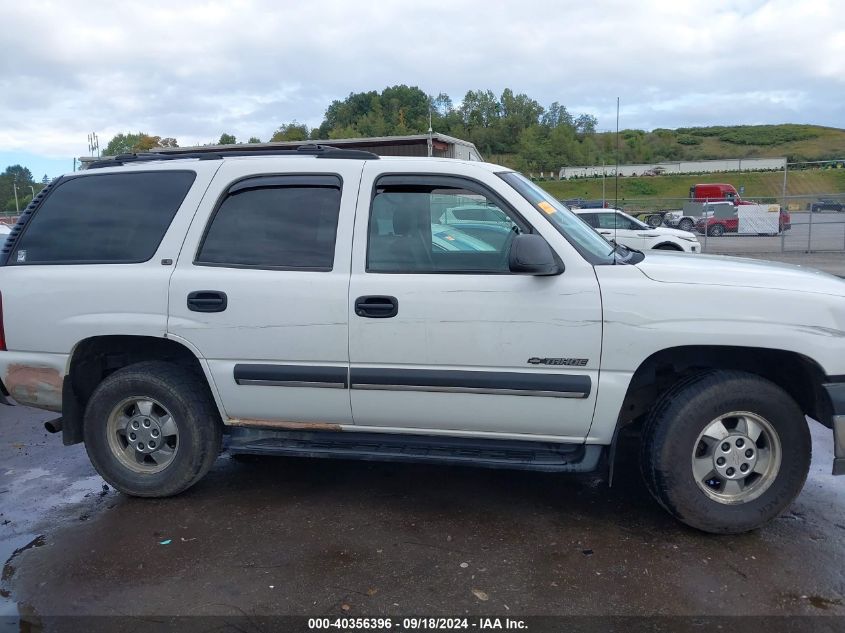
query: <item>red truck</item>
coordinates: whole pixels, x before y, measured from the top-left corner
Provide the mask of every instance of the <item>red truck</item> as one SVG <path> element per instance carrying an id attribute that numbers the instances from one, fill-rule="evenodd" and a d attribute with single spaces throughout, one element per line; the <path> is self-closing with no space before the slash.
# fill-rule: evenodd
<path id="1" fill-rule="evenodd" d="M 691 186 L 689 192 L 689 198 L 691 202 L 703 203 L 712 202 L 729 202 L 735 206 L 758 204 L 753 202 L 742 199 L 739 193 L 733 185 L 725 183 L 704 183 Z M 732 218 L 711 217 L 706 222 L 699 218 L 691 217 L 682 212 L 667 215 L 665 223 L 688 231 L 695 225 L 698 230 L 703 232 L 705 223 L 708 228 L 708 234 L 720 235 L 726 232 L 736 232 L 738 226 L 735 212 Z M 791 218 L 788 212 L 780 208 L 779 230 L 782 231 L 791 229 Z M 724 213 L 715 215 L 728 215 Z M 683 227 L 679 226 L 683 222 Z"/>
<path id="2" fill-rule="evenodd" d="M 689 194 L 690 201 L 697 202 L 705 202 L 728 201 L 732 202 L 736 205 L 753 203 L 742 200 L 739 194 L 734 186 L 730 184 L 718 183 L 708 183 L 704 184 L 696 184 L 690 187 Z"/>

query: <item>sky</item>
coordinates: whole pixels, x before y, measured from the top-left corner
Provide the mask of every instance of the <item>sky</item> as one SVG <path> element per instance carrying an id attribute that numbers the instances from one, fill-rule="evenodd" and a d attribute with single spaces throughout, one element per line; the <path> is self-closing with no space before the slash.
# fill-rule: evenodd
<path id="1" fill-rule="evenodd" d="M 297 2 L 281 0 L 78 1 L 0 0 L 0 166 L 21 162 L 39 178 L 72 171 L 74 157 L 88 154 L 87 134 L 96 131 L 102 149 L 116 133 L 133 131 L 177 138 L 181 146 L 209 143 L 226 131 L 244 140 L 253 135 L 266 141 L 278 126 L 292 120 L 318 126 L 328 104 L 349 94 L 403 83 L 417 86 L 432 95 L 446 91 L 457 105 L 468 89 L 523 92 L 546 105 L 558 100 L 572 112 L 597 115 L 600 130 L 614 128 L 616 96 L 621 98 L 621 127 L 642 129 L 717 124 L 810 123 L 845 128 L 845 10 L 841 0 L 519 0 L 406 0 Z"/>

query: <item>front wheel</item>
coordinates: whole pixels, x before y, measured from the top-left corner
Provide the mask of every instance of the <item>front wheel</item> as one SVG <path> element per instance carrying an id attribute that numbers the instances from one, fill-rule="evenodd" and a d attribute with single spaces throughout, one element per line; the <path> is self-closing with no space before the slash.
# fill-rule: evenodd
<path id="1" fill-rule="evenodd" d="M 685 218 L 680 221 L 678 226 L 679 230 L 690 232 L 693 230 L 694 225 L 692 220 Z"/>
<path id="2" fill-rule="evenodd" d="M 778 386 L 756 375 L 735 371 L 715 371 L 698 375 L 681 382 L 663 396 L 651 412 L 644 428 L 641 462 L 644 477 L 649 490 L 662 506 L 684 523 L 707 532 L 729 534 L 756 529 L 775 517 L 789 506 L 802 489 L 809 469 L 811 453 L 811 439 L 803 413 L 793 399 Z"/>
<path id="3" fill-rule="evenodd" d="M 708 233 L 710 236 L 717 237 L 724 235 L 725 229 L 723 225 L 719 224 L 715 224 L 709 229 Z"/>
<path id="4" fill-rule="evenodd" d="M 87 404 L 84 422 L 84 440 L 89 457 L 97 472 L 112 486 L 128 495 L 148 497 L 164 497 L 178 494 L 198 481 L 210 468 L 219 453 L 222 436 L 222 426 L 207 387 L 194 373 L 170 363 L 160 362 L 142 362 L 122 368 L 109 376 L 98 385 Z"/>
<path id="5" fill-rule="evenodd" d="M 652 227 L 657 228 L 663 225 L 663 217 L 657 213 L 656 215 L 652 215 L 648 217 L 647 224 Z"/>

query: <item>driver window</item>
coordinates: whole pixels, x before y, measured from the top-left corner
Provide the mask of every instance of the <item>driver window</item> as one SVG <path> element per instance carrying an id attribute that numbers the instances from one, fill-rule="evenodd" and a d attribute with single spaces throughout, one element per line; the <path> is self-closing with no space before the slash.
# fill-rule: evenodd
<path id="1" fill-rule="evenodd" d="M 371 207 L 367 253 L 367 272 L 392 273 L 447 273 L 464 272 L 487 273 L 509 273 L 508 256 L 511 241 L 516 234 L 524 231 L 526 227 L 507 210 L 502 209 L 496 202 L 479 190 L 416 184 L 409 185 L 390 185 L 376 188 Z"/>

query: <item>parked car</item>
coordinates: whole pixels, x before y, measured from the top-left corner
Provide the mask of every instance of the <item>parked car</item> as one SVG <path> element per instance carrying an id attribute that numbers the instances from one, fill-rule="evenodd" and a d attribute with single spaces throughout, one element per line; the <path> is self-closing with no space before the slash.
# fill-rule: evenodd
<path id="1" fill-rule="evenodd" d="M 584 209 L 607 208 L 608 204 L 606 200 L 599 199 L 589 200 L 581 198 L 570 198 L 572 199 L 561 200 L 560 202 L 570 209 Z"/>
<path id="2" fill-rule="evenodd" d="M 705 234 L 709 236 L 719 237 L 727 233 L 737 233 L 739 224 L 738 213 L 737 207 L 729 203 L 723 203 L 716 205 L 708 205 L 709 209 L 704 212 L 703 215 L 696 220 L 695 228 L 698 233 Z"/>
<path id="3" fill-rule="evenodd" d="M 821 199 L 816 202 L 813 202 L 810 206 L 810 212 L 817 212 L 830 211 L 841 212 L 845 211 L 845 202 L 834 199 Z"/>
<path id="4" fill-rule="evenodd" d="M 654 228 L 630 216 L 619 210 L 610 209 L 601 211 L 574 210 L 576 214 L 606 239 L 615 241 L 633 249 L 641 250 L 650 249 L 682 251 L 692 253 L 701 253 L 701 247 L 697 236 L 689 232 L 664 227 Z"/>
<path id="5" fill-rule="evenodd" d="M 491 224 L 510 227 L 512 223 L 502 211 L 496 207 L 491 205 L 466 204 L 446 209 L 447 210 L 440 216 L 439 223 L 446 225 L 452 225 L 464 223 L 480 223 Z"/>
<path id="6" fill-rule="evenodd" d="M 845 474 L 845 338 L 818 333 L 845 331 L 845 280 L 805 269 L 756 261 L 629 249 L 611 244 L 529 179 L 504 167 L 472 161 L 383 157 L 357 150 L 306 146 L 295 150 L 189 149 L 95 161 L 89 169 L 59 178 L 37 194 L 0 251 L 0 400 L 55 411 L 60 416 L 46 424 L 69 445 L 83 442 L 93 465 L 107 482 L 126 494 L 147 497 L 174 496 L 204 477 L 225 443 L 229 452 L 462 464 L 564 473 L 612 470 L 621 430 L 636 429 L 643 442 L 637 453 L 648 489 L 667 511 L 690 526 L 716 533 L 738 533 L 759 527 L 786 509 L 802 488 L 811 462 L 808 416 L 834 430 L 833 474 Z M 438 221 L 444 209 L 462 206 L 468 194 L 501 213 L 512 226 L 504 243 L 489 250 L 456 234 L 462 227 Z"/>

